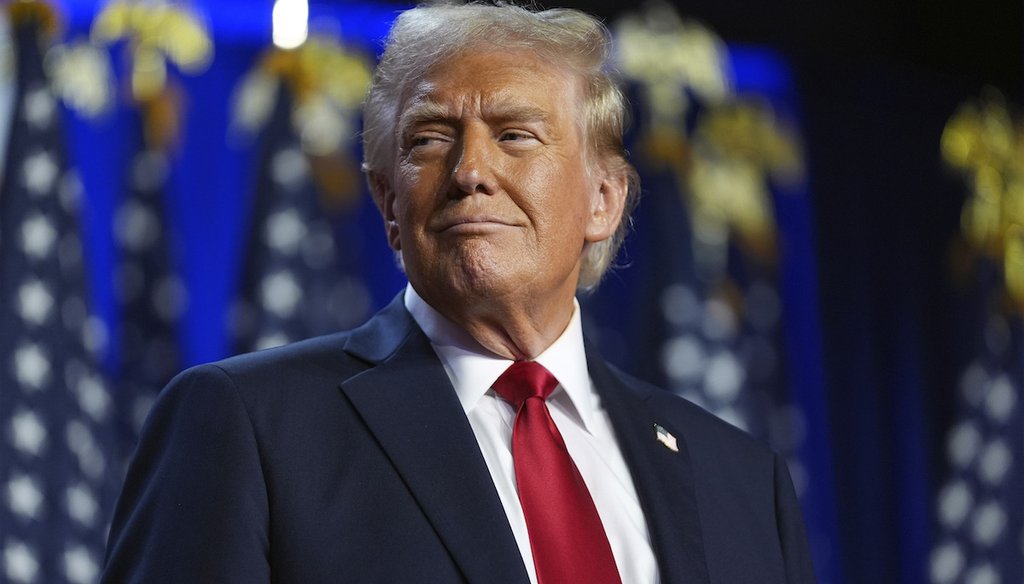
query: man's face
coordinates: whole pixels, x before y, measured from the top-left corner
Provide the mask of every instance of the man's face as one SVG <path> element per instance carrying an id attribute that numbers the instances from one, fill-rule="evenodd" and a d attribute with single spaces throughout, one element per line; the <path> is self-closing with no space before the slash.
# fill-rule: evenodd
<path id="1" fill-rule="evenodd" d="M 610 180 L 599 163 L 588 173 L 584 142 L 576 117 L 580 94 L 576 77 L 524 50 L 502 51 L 468 52 L 439 64 L 403 95 L 397 128 L 399 150 L 392 176 L 375 177 L 375 194 L 388 225 L 389 243 L 401 252 L 410 283 L 436 308 L 462 310 L 467 302 L 547 300 L 550 294 L 572 298 L 577 282 L 584 245 L 610 237 L 617 226 L 625 193 L 625 180 Z"/>

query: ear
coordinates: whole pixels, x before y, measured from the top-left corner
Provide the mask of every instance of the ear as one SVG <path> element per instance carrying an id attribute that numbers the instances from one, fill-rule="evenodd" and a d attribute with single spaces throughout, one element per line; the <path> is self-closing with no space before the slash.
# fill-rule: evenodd
<path id="1" fill-rule="evenodd" d="M 618 228 L 622 217 L 628 192 L 628 177 L 625 172 L 611 173 L 606 167 L 602 166 L 598 180 L 591 194 L 591 206 L 589 220 L 586 232 L 586 242 L 591 243 L 596 243 L 612 237 Z"/>
<path id="2" fill-rule="evenodd" d="M 384 221 L 386 233 L 390 247 L 397 252 L 401 250 L 399 225 L 396 218 L 395 208 L 395 194 L 391 184 L 390 178 L 383 173 L 376 171 L 369 171 L 368 180 L 374 201 Z"/>

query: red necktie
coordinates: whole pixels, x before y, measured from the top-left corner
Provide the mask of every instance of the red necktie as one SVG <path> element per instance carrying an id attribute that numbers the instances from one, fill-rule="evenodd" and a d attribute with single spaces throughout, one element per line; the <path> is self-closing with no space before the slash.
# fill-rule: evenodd
<path id="1" fill-rule="evenodd" d="M 564 442 L 548 411 L 545 401 L 559 383 L 541 364 L 528 361 L 517 361 L 502 374 L 493 386 L 498 394 L 517 409 L 512 436 L 512 452 L 519 497 L 523 508 L 539 584 L 621 584 L 610 546 L 595 506 L 587 488 L 568 452 Z"/>

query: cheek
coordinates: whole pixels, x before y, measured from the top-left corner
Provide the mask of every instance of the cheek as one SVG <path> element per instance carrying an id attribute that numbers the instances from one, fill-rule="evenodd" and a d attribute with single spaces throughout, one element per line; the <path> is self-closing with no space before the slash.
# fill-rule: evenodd
<path id="1" fill-rule="evenodd" d="M 406 192 L 406 196 L 399 200 L 396 210 L 396 217 L 399 227 L 399 235 L 405 252 L 409 253 L 411 249 L 415 249 L 417 246 L 416 242 L 422 240 L 423 227 L 426 221 L 425 213 L 421 207 L 416 204 L 415 198 L 409 196 Z"/>
<path id="2" fill-rule="evenodd" d="M 564 213 L 569 212 L 574 199 L 583 196 L 583 182 L 581 172 L 577 165 L 559 156 L 553 156 L 533 161 L 526 168 L 518 168 L 515 173 L 510 173 L 512 188 L 529 194 L 531 206 L 548 214 L 555 214 L 554 221 L 569 219 Z"/>
<path id="3" fill-rule="evenodd" d="M 590 183 L 584 170 L 577 165 L 552 166 L 552 171 L 539 178 L 538 183 L 542 185 L 544 197 L 543 203 L 547 213 L 553 220 L 559 229 L 567 236 L 575 235 L 574 228 L 588 217 L 590 205 Z"/>
<path id="4" fill-rule="evenodd" d="M 408 170 L 400 170 L 397 183 L 395 209 L 396 215 L 405 227 L 415 227 L 416 217 L 422 213 L 421 209 L 430 203 L 426 194 L 430 189 L 421 169 L 410 169 Z"/>

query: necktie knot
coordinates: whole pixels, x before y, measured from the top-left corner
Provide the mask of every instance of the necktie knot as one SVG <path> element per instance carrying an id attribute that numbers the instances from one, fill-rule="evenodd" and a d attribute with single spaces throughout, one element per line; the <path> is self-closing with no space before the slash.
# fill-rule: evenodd
<path id="1" fill-rule="evenodd" d="M 500 396 L 518 409 L 526 400 L 532 397 L 539 397 L 543 400 L 547 399 L 557 386 L 558 382 L 550 372 L 540 364 L 533 361 L 515 361 L 495 382 L 493 387 Z"/>

